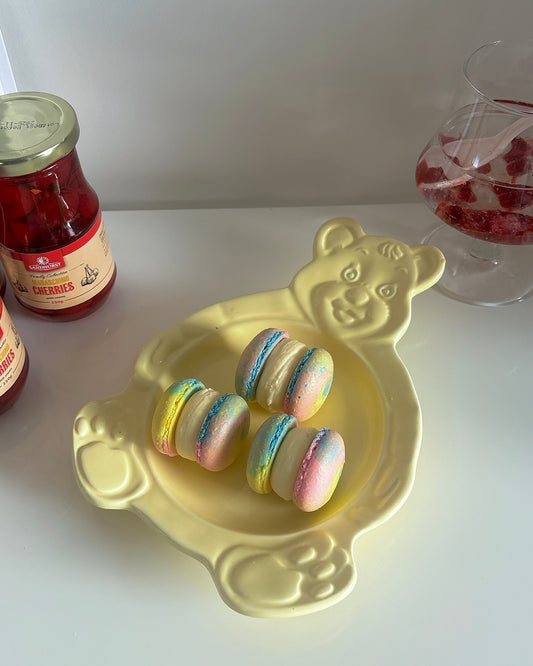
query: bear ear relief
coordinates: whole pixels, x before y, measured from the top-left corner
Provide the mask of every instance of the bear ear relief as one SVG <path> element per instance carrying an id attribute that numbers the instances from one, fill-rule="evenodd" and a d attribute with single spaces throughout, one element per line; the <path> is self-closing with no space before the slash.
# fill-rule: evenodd
<path id="1" fill-rule="evenodd" d="M 103 223 L 97 195 L 84 177 L 76 151 L 79 129 L 75 111 L 65 100 L 50 94 L 31 92 L 19 92 L 0 96 L 0 211 L 2 218 L 0 257 L 17 299 L 25 308 L 41 316 L 63 320 L 77 319 L 90 313 L 104 301 L 115 281 L 116 270 Z"/>

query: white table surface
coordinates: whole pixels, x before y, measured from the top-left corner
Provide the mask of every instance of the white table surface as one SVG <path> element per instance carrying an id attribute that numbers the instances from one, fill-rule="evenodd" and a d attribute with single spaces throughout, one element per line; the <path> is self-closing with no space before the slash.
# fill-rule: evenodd
<path id="1" fill-rule="evenodd" d="M 388 522 L 358 538 L 354 548 L 359 579 L 353 592 L 336 606 L 300 618 L 264 620 L 242 616 L 222 603 L 206 570 L 131 513 L 98 509 L 87 502 L 78 489 L 71 462 L 73 418 L 86 402 L 120 393 L 127 385 L 136 356 L 148 340 L 186 316 L 210 304 L 247 293 L 287 286 L 294 273 L 311 258 L 313 236 L 322 222 L 337 215 L 353 216 L 368 232 L 416 243 L 436 221 L 422 204 L 287 209 L 107 212 L 104 217 L 118 269 L 117 283 L 104 307 L 86 319 L 64 324 L 39 320 L 18 306 L 9 292 L 5 302 L 30 353 L 31 365 L 27 386 L 14 408 L 0 417 L 0 662 L 6 666 L 116 664 L 295 664 L 354 663 L 365 665 L 504 665 L 532 663 L 531 623 L 533 541 L 531 525 L 533 454 L 533 301 L 497 308 L 478 308 L 449 299 L 432 289 L 414 298 L 411 325 L 397 348 L 411 374 L 421 403 L 424 429 L 415 485 L 406 503 Z"/>

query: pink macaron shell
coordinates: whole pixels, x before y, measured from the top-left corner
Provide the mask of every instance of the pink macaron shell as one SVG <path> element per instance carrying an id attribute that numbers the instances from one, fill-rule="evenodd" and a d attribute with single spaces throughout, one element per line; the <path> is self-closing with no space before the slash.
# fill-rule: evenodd
<path id="1" fill-rule="evenodd" d="M 315 348 L 310 350 L 296 371 L 289 384 L 284 402 L 284 411 L 295 416 L 300 421 L 304 421 L 312 417 L 320 409 L 327 397 L 332 383 L 334 370 L 332 357 L 325 349 Z"/>
<path id="2" fill-rule="evenodd" d="M 343 439 L 339 433 L 324 427 L 316 435 L 312 441 L 298 471 L 293 492 L 293 501 L 298 508 L 306 512 L 312 512 L 324 506 L 330 499 L 338 483 L 345 461 L 345 448 Z"/>
<path id="3" fill-rule="evenodd" d="M 196 447 L 196 460 L 204 468 L 211 471 L 220 471 L 232 464 L 239 454 L 249 429 L 250 423 L 250 414 L 248 406 L 244 399 L 234 394 L 225 394 L 214 404 L 206 418 L 198 436 Z"/>
<path id="4" fill-rule="evenodd" d="M 283 339 L 289 337 L 289 332 L 274 328 L 269 328 L 261 331 L 250 341 L 242 353 L 236 369 L 235 381 L 236 393 L 249 402 L 253 402 L 255 398 L 256 387 L 264 365 L 272 349 Z"/>

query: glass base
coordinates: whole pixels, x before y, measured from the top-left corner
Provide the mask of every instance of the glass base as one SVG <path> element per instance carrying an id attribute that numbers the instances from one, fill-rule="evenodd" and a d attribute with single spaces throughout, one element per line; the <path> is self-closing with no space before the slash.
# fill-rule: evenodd
<path id="1" fill-rule="evenodd" d="M 459 301 L 482 306 L 493 306 L 510 304 L 522 301 L 533 295 L 533 245 L 501 245 L 475 239 L 463 234 L 444 223 L 432 231 L 423 239 L 423 243 L 436 246 L 444 253 L 446 264 L 444 274 L 434 288 L 446 295 Z"/>

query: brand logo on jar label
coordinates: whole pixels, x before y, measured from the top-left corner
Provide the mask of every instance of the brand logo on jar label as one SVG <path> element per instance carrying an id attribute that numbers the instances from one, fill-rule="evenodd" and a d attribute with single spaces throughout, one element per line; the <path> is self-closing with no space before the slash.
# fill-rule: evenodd
<path id="1" fill-rule="evenodd" d="M 48 272 L 57 270 L 66 266 L 61 251 L 56 250 L 45 254 L 27 254 L 23 255 L 23 259 L 26 270 L 33 272 Z"/>

